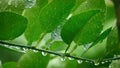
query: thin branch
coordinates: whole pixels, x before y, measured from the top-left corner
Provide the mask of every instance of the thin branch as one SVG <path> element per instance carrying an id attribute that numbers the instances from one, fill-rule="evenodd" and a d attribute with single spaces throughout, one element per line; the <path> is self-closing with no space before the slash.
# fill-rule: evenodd
<path id="1" fill-rule="evenodd" d="M 84 58 L 73 56 L 69 54 L 68 53 L 64 55 L 65 54 L 63 53 L 59 53 L 48 50 L 40 49 L 38 49 L 34 47 L 22 45 L 14 44 L 6 42 L 0 41 L 0 44 L 3 45 L 13 46 L 17 47 L 24 48 L 32 50 L 34 50 L 47 53 L 50 54 L 51 54 L 62 57 L 63 55 L 66 57 L 72 58 L 76 60 L 80 60 L 89 62 L 94 63 L 95 60 L 91 59 Z M 116 57 L 118 58 L 108 58 L 104 59 L 101 61 L 99 62 L 109 61 L 116 60 L 120 60 L 120 57 Z"/>

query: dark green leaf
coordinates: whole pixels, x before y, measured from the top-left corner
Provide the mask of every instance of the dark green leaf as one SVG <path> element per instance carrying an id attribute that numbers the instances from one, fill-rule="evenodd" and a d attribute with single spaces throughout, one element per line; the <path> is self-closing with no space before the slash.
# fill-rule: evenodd
<path id="1" fill-rule="evenodd" d="M 25 30 L 27 26 L 27 19 L 20 15 L 14 13 L 8 12 L 1 12 L 0 15 L 0 40 L 10 40 L 15 38 L 21 35 Z"/>
<path id="2" fill-rule="evenodd" d="M 82 1 L 79 7 L 74 11 L 73 10 L 73 15 L 67 22 L 63 27 L 61 35 L 64 41 L 68 44 L 69 44 L 74 40 L 77 44 L 81 45 L 82 43 L 82 45 L 90 43 L 94 41 L 99 35 L 103 27 L 102 24 L 104 22 L 105 16 L 106 6 L 104 0 L 98 0 L 100 1 L 92 0 L 85 0 L 87 1 Z M 99 10 L 101 11 L 97 13 L 98 10 Z"/>
<path id="3" fill-rule="evenodd" d="M 93 11 L 84 12 L 78 15 L 76 15 L 70 18 L 66 24 L 64 25 L 62 30 L 61 35 L 64 41 L 68 44 L 70 44 L 74 39 L 77 44 L 80 43 L 84 44 L 90 42 L 92 41 L 90 40 L 95 40 L 95 37 L 92 36 L 96 36 L 99 35 L 100 30 L 101 32 L 101 27 L 102 27 L 100 23 L 94 21 L 93 23 L 91 19 L 91 18 L 95 16 L 99 11 L 97 10 L 91 10 Z M 79 42 L 78 40 L 79 38 Z"/>
<path id="4" fill-rule="evenodd" d="M 49 61 L 49 56 L 42 56 L 40 52 L 34 53 L 36 52 L 29 51 L 29 52 L 23 55 L 18 62 L 17 68 L 46 68 Z"/>
<path id="5" fill-rule="evenodd" d="M 8 62 L 4 64 L 3 63 L 3 68 L 16 68 L 17 63 L 15 62 Z"/>
<path id="6" fill-rule="evenodd" d="M 17 62 L 19 58 L 20 58 L 23 53 L 18 52 L 7 48 L 0 45 L 0 61 L 1 59 L 2 63 L 4 63 L 8 62 L 13 61 Z"/>
<path id="7" fill-rule="evenodd" d="M 25 36 L 28 41 L 28 43 L 32 43 L 32 42 L 37 40 L 39 37 L 41 32 L 40 29 L 40 24 L 41 26 L 39 19 L 40 12 L 43 7 L 47 4 L 47 0 L 37 0 L 36 3 L 36 5 L 29 9 L 25 9 L 24 16 L 27 17 L 28 21 L 28 26 L 25 32 Z"/>
<path id="8" fill-rule="evenodd" d="M 90 47 L 94 46 L 95 45 L 99 42 L 102 42 L 109 34 L 112 28 L 109 28 L 102 33 L 100 35 L 92 44 Z"/>

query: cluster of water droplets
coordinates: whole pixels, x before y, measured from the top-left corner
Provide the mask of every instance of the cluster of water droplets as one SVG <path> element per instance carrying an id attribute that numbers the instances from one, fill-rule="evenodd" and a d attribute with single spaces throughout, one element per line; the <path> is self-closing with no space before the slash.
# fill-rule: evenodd
<path id="1" fill-rule="evenodd" d="M 22 4 L 26 7 L 24 8 L 29 8 L 33 7 L 36 3 L 36 0 L 9 0 L 8 3 L 9 6 L 12 5 L 16 7 L 21 5 Z"/>

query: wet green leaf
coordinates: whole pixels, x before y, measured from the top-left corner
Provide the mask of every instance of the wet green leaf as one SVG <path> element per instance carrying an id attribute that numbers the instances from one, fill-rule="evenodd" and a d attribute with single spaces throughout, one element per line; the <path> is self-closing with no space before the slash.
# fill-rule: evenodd
<path id="1" fill-rule="evenodd" d="M 32 7 L 24 10 L 24 15 L 28 20 L 28 26 L 25 32 L 25 36 L 28 42 L 28 44 L 32 43 L 32 42 L 37 40 L 39 37 L 41 32 L 40 29 L 40 24 L 41 26 L 39 19 L 40 12 L 43 7 L 47 4 L 47 0 L 37 0 L 35 5 Z"/>
<path id="2" fill-rule="evenodd" d="M 17 67 L 18 68 L 46 68 L 49 61 L 49 56 L 44 56 L 39 52 L 35 53 L 35 52 L 30 51 L 28 52 L 22 56 L 18 62 Z"/>
<path id="3" fill-rule="evenodd" d="M 0 40 L 10 40 L 14 39 L 22 34 L 25 30 L 27 26 L 27 19 L 24 17 L 20 15 L 14 13 L 8 12 L 1 12 L 0 15 Z"/>
<path id="4" fill-rule="evenodd" d="M 65 43 L 66 42 L 68 44 L 70 44 L 74 39 L 77 44 L 78 44 L 82 43 L 80 44 L 85 44 L 89 42 L 90 43 L 93 39 L 94 41 L 96 36 L 97 38 L 97 34 L 98 36 L 102 28 L 102 25 L 96 21 L 95 23 L 95 21 L 93 22 L 91 18 L 95 16 L 93 15 L 95 15 L 100 11 L 96 10 L 91 11 L 85 12 L 75 16 L 71 17 L 68 21 L 63 27 L 61 34 L 62 37 Z"/>
<path id="5" fill-rule="evenodd" d="M 60 23 L 64 23 L 63 22 L 66 18 L 70 12 L 74 5 L 75 4 L 75 0 L 63 0 L 65 1 L 61 0 L 53 0 L 52 2 L 47 5 L 41 10 L 40 14 L 40 18 L 38 19 L 40 19 L 40 23 L 41 25 L 40 30 L 43 32 L 50 32 L 54 30 L 59 24 L 60 26 Z"/>

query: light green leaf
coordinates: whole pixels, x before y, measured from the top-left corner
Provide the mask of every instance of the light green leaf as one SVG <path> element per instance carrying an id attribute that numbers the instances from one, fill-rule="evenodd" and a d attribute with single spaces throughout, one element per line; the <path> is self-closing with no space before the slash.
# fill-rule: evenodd
<path id="1" fill-rule="evenodd" d="M 33 42 L 34 41 L 36 41 L 39 37 L 41 32 L 40 29 L 40 24 L 41 26 L 39 19 L 40 12 L 43 7 L 47 4 L 47 0 L 37 0 L 35 6 L 31 7 L 33 8 L 25 9 L 24 14 L 24 15 L 28 20 L 28 26 L 25 32 L 25 36 L 28 41 L 29 44 Z"/>
<path id="2" fill-rule="evenodd" d="M 75 0 L 53 0 L 53 1 L 44 7 L 40 13 L 40 23 L 41 25 L 40 30 L 43 32 L 50 32 L 54 30 L 59 24 L 60 26 L 60 23 L 62 23 L 68 15 L 75 4 Z"/>
<path id="3" fill-rule="evenodd" d="M 74 39 L 77 44 L 80 43 L 84 44 L 89 42 L 87 41 L 91 42 L 91 40 L 95 40 L 95 37 L 92 36 L 97 36 L 101 30 L 102 26 L 100 23 L 96 22 L 92 22 L 91 18 L 99 12 L 98 10 L 94 10 L 86 12 L 85 12 L 75 16 L 71 17 L 63 27 L 61 34 L 62 38 L 64 41 L 65 42 L 68 44 L 70 44 Z M 94 32 L 96 29 L 96 33 Z M 96 27 L 97 25 L 97 29 Z M 78 41 L 79 39 L 79 43 Z"/>
<path id="4" fill-rule="evenodd" d="M 28 52 L 22 56 L 18 62 L 17 68 L 46 68 L 49 61 L 49 56 L 42 56 L 40 52 L 35 53 L 35 52 L 30 51 Z"/>
<path id="5" fill-rule="evenodd" d="M 14 39 L 22 34 L 25 30 L 27 26 L 27 19 L 20 15 L 14 13 L 8 12 L 1 12 L 0 15 L 0 40 L 9 40 Z"/>

